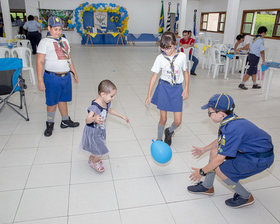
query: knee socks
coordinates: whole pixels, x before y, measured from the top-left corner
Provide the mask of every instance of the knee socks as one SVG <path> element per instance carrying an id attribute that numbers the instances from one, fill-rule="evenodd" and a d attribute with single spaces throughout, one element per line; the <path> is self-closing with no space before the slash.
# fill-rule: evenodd
<path id="1" fill-rule="evenodd" d="M 238 181 L 237 183 L 233 181 L 228 178 L 228 180 L 227 178 L 224 182 L 231 188 L 239 195 L 243 198 L 248 199 L 249 199 L 249 198 L 251 194 L 252 193 L 248 192 Z"/>
<path id="2" fill-rule="evenodd" d="M 213 185 L 216 173 L 214 170 L 209 172 L 206 174 L 206 175 L 205 179 L 202 184 L 202 186 L 204 186 L 206 188 L 210 189 Z"/>
<path id="3" fill-rule="evenodd" d="M 158 125 L 158 135 L 157 139 L 160 140 L 162 140 L 164 128 L 166 126 L 161 126 L 159 122 Z"/>
<path id="4" fill-rule="evenodd" d="M 55 112 L 47 112 L 47 122 L 54 122 Z"/>
<path id="5" fill-rule="evenodd" d="M 174 123 L 174 121 L 170 127 L 169 126 L 169 131 L 170 133 L 174 131 L 178 126 L 177 127 Z"/>

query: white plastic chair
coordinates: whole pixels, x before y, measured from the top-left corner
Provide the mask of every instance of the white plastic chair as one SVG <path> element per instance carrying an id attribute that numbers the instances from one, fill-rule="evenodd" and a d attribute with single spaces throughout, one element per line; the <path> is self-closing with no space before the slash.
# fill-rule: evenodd
<path id="1" fill-rule="evenodd" d="M 0 37 L 0 43 L 7 43 L 8 39 L 6 38 Z"/>
<path id="2" fill-rule="evenodd" d="M 10 56 L 10 50 L 8 48 L 4 47 L 0 47 L 0 58 L 9 58 Z"/>
<path id="3" fill-rule="evenodd" d="M 221 53 L 219 49 L 212 47 L 208 50 L 210 50 L 210 64 L 208 72 L 208 76 L 209 76 L 211 68 L 213 67 L 211 66 L 214 66 L 214 70 L 213 77 L 214 79 L 218 74 L 218 70 L 220 66 L 224 66 L 225 64 L 225 62 L 222 62 L 221 59 Z"/>
<path id="4" fill-rule="evenodd" d="M 26 35 L 22 34 L 17 34 L 16 36 L 15 34 L 15 39 L 26 39 Z"/>
<path id="5" fill-rule="evenodd" d="M 20 40 L 18 41 L 17 42 L 17 47 L 29 47 L 30 49 L 31 45 L 30 40 Z"/>
<path id="6" fill-rule="evenodd" d="M 187 64 L 189 73 L 190 73 L 192 62 L 192 58 L 194 51 L 194 47 L 190 47 L 188 48 L 183 48 L 185 54 L 187 59 Z M 192 52 L 191 54 L 191 58 L 189 55 L 190 55 L 190 51 Z"/>
<path id="7" fill-rule="evenodd" d="M 34 71 L 32 65 L 31 54 L 32 56 L 31 51 L 29 48 L 25 47 L 17 47 L 13 49 L 12 50 L 11 55 L 13 56 L 11 57 L 21 58 L 23 62 L 23 69 L 21 70 L 29 70 L 30 80 L 33 85 L 35 85 L 35 76 Z"/>

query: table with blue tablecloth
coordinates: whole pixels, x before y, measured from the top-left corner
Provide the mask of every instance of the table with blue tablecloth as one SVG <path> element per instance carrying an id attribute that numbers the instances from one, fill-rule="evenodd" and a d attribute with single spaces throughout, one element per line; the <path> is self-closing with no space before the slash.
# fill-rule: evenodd
<path id="1" fill-rule="evenodd" d="M 120 33 L 92 33 L 88 34 L 84 37 L 83 38 L 81 43 L 83 44 L 81 45 L 96 44 L 118 44 L 118 43 L 122 44 L 122 45 L 126 43 L 124 38 L 122 37 Z"/>

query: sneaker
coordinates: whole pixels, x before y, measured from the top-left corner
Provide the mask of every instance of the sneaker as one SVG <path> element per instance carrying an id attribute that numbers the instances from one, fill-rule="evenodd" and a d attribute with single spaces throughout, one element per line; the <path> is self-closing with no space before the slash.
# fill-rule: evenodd
<path id="1" fill-rule="evenodd" d="M 252 193 L 249 198 L 249 199 L 242 198 L 241 196 L 236 193 L 235 193 L 233 197 L 234 198 L 227 199 L 225 202 L 226 205 L 230 207 L 237 208 L 243 207 L 249 205 L 253 204 L 254 202 L 254 196 L 253 198 Z"/>
<path id="2" fill-rule="evenodd" d="M 52 135 L 53 130 L 54 126 L 54 122 L 48 122 L 47 120 L 46 125 L 46 130 L 44 132 L 44 136 L 48 137 Z"/>
<path id="3" fill-rule="evenodd" d="M 90 159 L 89 158 L 88 162 L 91 168 L 92 168 L 96 171 L 100 173 L 104 172 L 105 170 L 103 166 L 102 167 L 102 162 L 101 164 L 99 160 L 97 163 L 95 163 Z"/>
<path id="4" fill-rule="evenodd" d="M 237 86 L 241 89 L 246 90 L 249 88 L 245 87 L 245 85 L 243 84 L 239 84 L 239 86 Z"/>
<path id="5" fill-rule="evenodd" d="M 196 76 L 198 75 L 194 72 L 191 72 L 191 75 Z"/>
<path id="6" fill-rule="evenodd" d="M 262 87 L 260 86 L 261 85 L 255 84 L 251 87 L 254 89 L 260 89 Z"/>
<path id="7" fill-rule="evenodd" d="M 60 126 L 62 128 L 72 127 L 70 128 L 78 127 L 79 126 L 79 122 L 76 122 L 72 121 L 70 117 L 69 116 L 69 120 L 62 120 Z"/>
<path id="8" fill-rule="evenodd" d="M 173 133 L 174 135 L 174 130 L 173 132 L 169 132 L 169 128 L 166 128 L 165 131 L 165 137 L 164 142 L 168 144 L 170 146 L 172 142 L 171 138 L 172 138 Z"/>
<path id="9" fill-rule="evenodd" d="M 195 185 L 189 186 L 187 188 L 190 193 L 195 193 L 199 194 L 212 195 L 214 194 L 214 188 L 213 186 L 209 189 L 203 186 L 202 183 L 204 182 L 199 182 L 199 183 Z"/>

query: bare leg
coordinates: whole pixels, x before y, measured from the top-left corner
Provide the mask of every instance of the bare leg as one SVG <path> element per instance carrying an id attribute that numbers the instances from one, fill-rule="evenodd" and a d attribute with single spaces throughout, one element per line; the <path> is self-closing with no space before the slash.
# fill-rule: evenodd
<path id="1" fill-rule="evenodd" d="M 64 116 L 68 116 L 68 109 L 67 102 L 59 102 L 58 105 L 58 107 L 62 117 Z"/>

